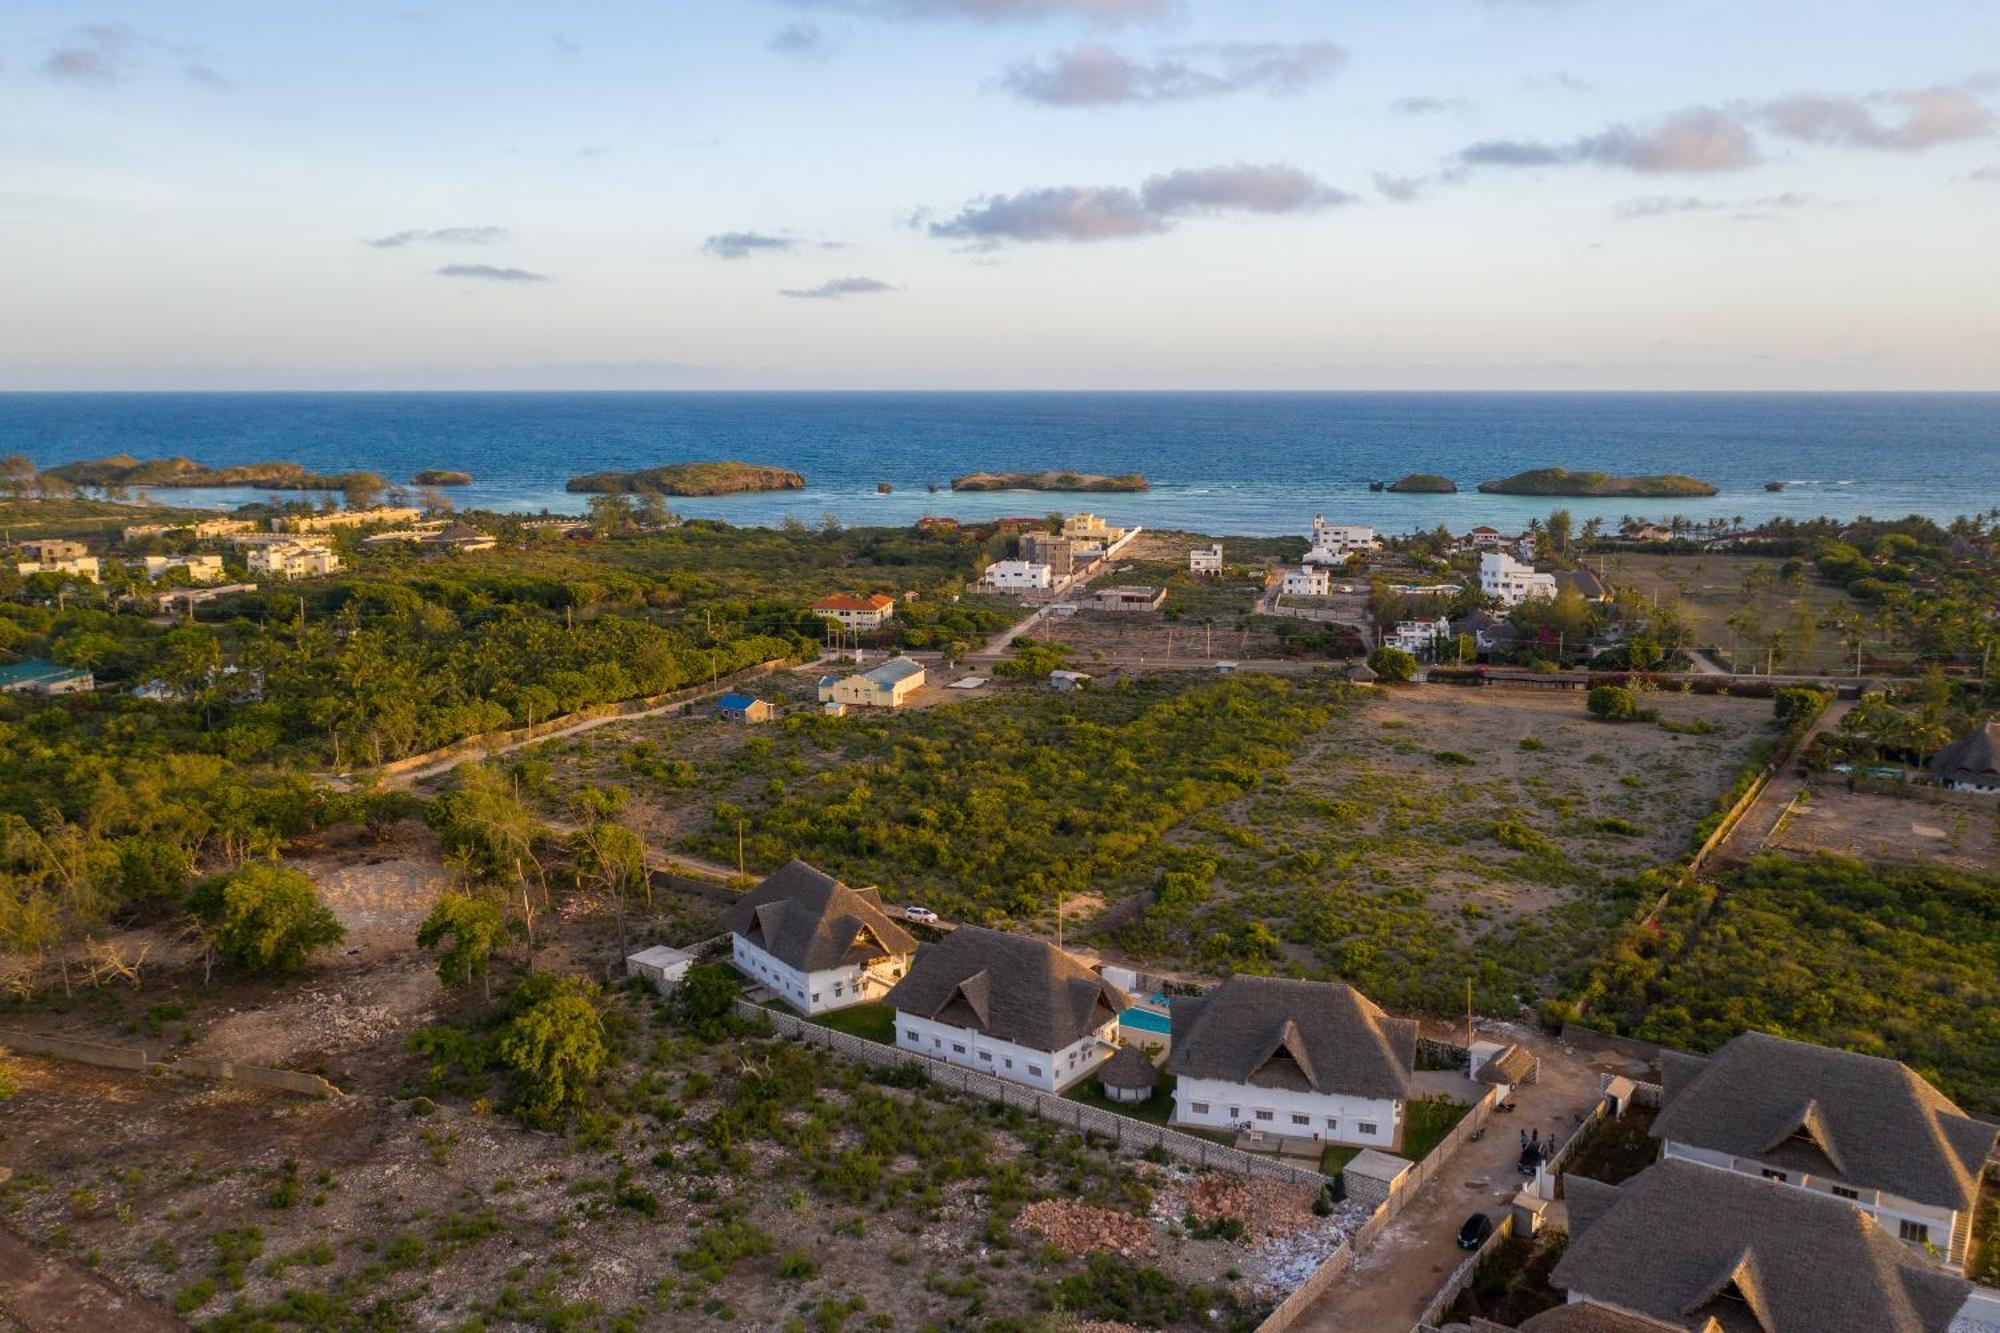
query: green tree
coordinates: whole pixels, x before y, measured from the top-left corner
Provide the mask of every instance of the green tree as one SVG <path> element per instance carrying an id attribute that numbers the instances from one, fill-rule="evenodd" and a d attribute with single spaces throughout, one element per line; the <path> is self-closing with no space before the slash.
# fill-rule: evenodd
<path id="1" fill-rule="evenodd" d="M 1632 720 L 1638 715 L 1637 699 L 1629 688 L 1612 685 L 1601 685 L 1590 690 L 1585 703 L 1589 712 L 1603 720 L 1620 722 Z"/>
<path id="2" fill-rule="evenodd" d="M 500 1034 L 495 1049 L 500 1060 L 518 1076 L 521 1096 L 516 1110 L 532 1124 L 553 1128 L 583 1103 L 590 1084 L 610 1058 L 605 1040 L 597 986 L 582 979 L 545 974 L 526 979 L 516 991 L 517 1012 Z"/>
<path id="3" fill-rule="evenodd" d="M 469 894 L 443 893 L 420 927 L 416 938 L 419 947 L 438 953 L 437 973 L 444 985 L 468 985 L 476 976 L 483 980 L 486 1000 L 491 1000 L 490 963 L 493 952 L 506 938 L 505 916 L 501 906 L 490 899 Z"/>
<path id="4" fill-rule="evenodd" d="M 730 969 L 716 964 L 697 964 L 687 970 L 676 992 L 675 999 L 682 1017 L 695 1031 L 711 1039 L 718 1034 L 732 1013 L 739 986 Z"/>
<path id="5" fill-rule="evenodd" d="M 300 969 L 316 948 L 342 940 L 345 930 L 320 899 L 314 882 L 306 874 L 272 862 L 253 862 L 232 873 L 208 879 L 195 886 L 189 907 L 202 926 L 211 965 L 216 957 L 250 971 L 284 973 Z"/>
<path id="6" fill-rule="evenodd" d="M 1382 682 L 1393 683 L 1407 682 L 1414 679 L 1418 666 L 1416 658 L 1404 650 L 1389 646 L 1383 646 L 1374 650 L 1368 657 L 1368 664 Z"/>

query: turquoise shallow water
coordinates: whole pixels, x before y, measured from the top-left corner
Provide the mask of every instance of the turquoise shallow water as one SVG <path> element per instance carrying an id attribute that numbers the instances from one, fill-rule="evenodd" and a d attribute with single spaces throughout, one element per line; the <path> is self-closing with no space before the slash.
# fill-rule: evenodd
<path id="1" fill-rule="evenodd" d="M 1438 524 L 1518 526 L 1556 501 L 1477 495 L 1475 483 L 1539 466 L 1702 476 L 1723 488 L 1712 500 L 1567 502 L 1578 518 L 1683 513 L 1695 519 L 1926 514 L 1939 520 L 2000 505 L 2000 394 L 874 394 L 440 394 L 0 394 L 0 453 L 24 452 L 42 466 L 111 453 L 190 456 L 214 465 L 288 459 L 325 472 L 365 468 L 402 481 L 423 466 L 470 470 L 478 481 L 454 493 L 461 504 L 513 511 L 580 511 L 586 497 L 565 493 L 563 480 L 581 472 L 723 457 L 795 468 L 808 478 L 806 491 L 677 501 L 678 511 L 756 525 L 831 513 L 849 524 L 902 524 L 928 513 L 970 518 L 1091 508 L 1126 523 L 1253 535 L 1302 532 L 1315 511 L 1395 532 Z M 968 471 L 1051 469 L 1147 474 L 1154 489 L 1141 495 L 951 494 L 948 479 Z M 1367 488 L 1414 471 L 1441 472 L 1462 486 L 1458 496 L 1389 496 Z M 254 492 L 166 491 L 160 498 L 202 504 L 241 502 Z"/>

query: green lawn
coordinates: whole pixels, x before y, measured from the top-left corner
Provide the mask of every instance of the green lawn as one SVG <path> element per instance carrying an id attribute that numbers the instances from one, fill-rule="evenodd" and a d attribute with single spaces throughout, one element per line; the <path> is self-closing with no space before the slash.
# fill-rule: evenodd
<path id="1" fill-rule="evenodd" d="M 1407 1107 L 1402 1155 L 1412 1161 L 1422 1161 L 1470 1110 L 1470 1105 L 1443 1099 L 1410 1102 Z"/>
<path id="2" fill-rule="evenodd" d="M 809 1021 L 815 1024 L 885 1045 L 895 1045 L 895 1018 L 893 1009 L 882 1003 L 876 1002 L 832 1011 L 811 1017 Z"/>
<path id="3" fill-rule="evenodd" d="M 1323 1150 L 1320 1163 L 1321 1173 L 1333 1178 L 1339 1176 L 1344 1168 L 1362 1149 L 1358 1146 L 1329 1144 Z"/>
<path id="4" fill-rule="evenodd" d="M 1112 1101 L 1105 1093 L 1094 1075 L 1083 1080 L 1063 1094 L 1063 1098 L 1104 1111 L 1168 1128 L 1173 1109 L 1174 1076 L 1162 1072 L 1153 1094 L 1146 1101 L 1138 1103 L 1121 1103 Z M 1179 1132 L 1225 1144 L 1233 1144 L 1234 1136 L 1228 1133 L 1173 1126 Z"/>

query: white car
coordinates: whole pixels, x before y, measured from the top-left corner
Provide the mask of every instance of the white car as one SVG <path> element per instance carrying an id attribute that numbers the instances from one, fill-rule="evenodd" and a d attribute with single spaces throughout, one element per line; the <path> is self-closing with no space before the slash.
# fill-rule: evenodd
<path id="1" fill-rule="evenodd" d="M 934 910 L 915 905 L 909 905 L 904 908 L 904 914 L 907 920 L 918 923 L 933 925 L 939 923 L 939 916 Z"/>

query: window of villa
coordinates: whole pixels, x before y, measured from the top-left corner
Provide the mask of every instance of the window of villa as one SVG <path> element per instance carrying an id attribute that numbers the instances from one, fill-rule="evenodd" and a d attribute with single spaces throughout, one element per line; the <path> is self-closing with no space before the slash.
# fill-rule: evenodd
<path id="1" fill-rule="evenodd" d="M 985 1051 L 980 1051 L 978 1057 L 982 1060 L 991 1063 L 994 1057 L 991 1052 Z"/>
<path id="2" fill-rule="evenodd" d="M 918 1032 L 914 1030 L 906 1030 L 905 1033 L 907 1039 L 913 1042 L 921 1040 Z"/>
<path id="3" fill-rule="evenodd" d="M 1850 1200 L 1859 1200 L 1859 1191 L 1845 1186 L 1834 1185 L 1830 1187 L 1830 1192 L 1837 1197 Z"/>
<path id="4" fill-rule="evenodd" d="M 1266 1109 L 1257 1109 L 1255 1112 L 1256 1119 L 1260 1121 L 1270 1121 L 1274 1119 L 1274 1113 Z"/>
<path id="5" fill-rule="evenodd" d="M 1338 1126 L 1338 1119 L 1335 1117 L 1326 1117 L 1326 1128 L 1330 1131 L 1337 1130 Z"/>
<path id="6" fill-rule="evenodd" d="M 1207 1115 L 1210 1111 L 1210 1105 L 1205 1102 L 1193 1102 L 1190 1107 L 1192 1114 L 1199 1115 Z"/>
<path id="7" fill-rule="evenodd" d="M 1903 1241 L 1918 1244 L 1929 1244 L 1929 1225 L 1902 1219 L 1899 1223 L 1899 1236 Z"/>
<path id="8" fill-rule="evenodd" d="M 1786 1182 L 1789 1178 L 1785 1171 L 1769 1168 L 1764 1168 L 1761 1173 L 1764 1178 L 1780 1182 Z"/>
<path id="9" fill-rule="evenodd" d="M 1359 1133 L 1363 1135 L 1375 1135 L 1378 1131 L 1378 1125 L 1368 1122 L 1360 1122 L 1357 1127 Z"/>
<path id="10" fill-rule="evenodd" d="M 966 1054 L 966 1047 L 962 1044 L 954 1043 L 952 1047 L 954 1053 L 961 1054 Z"/>
<path id="11" fill-rule="evenodd" d="M 1032 1077 L 1040 1077 L 1042 1073 L 1041 1067 L 1031 1064 L 1027 1066 L 1027 1073 Z"/>
<path id="12" fill-rule="evenodd" d="M 1310 1116 L 1302 1113 L 1293 1113 L 1291 1116 L 1291 1124 L 1301 1126 L 1310 1126 Z"/>

